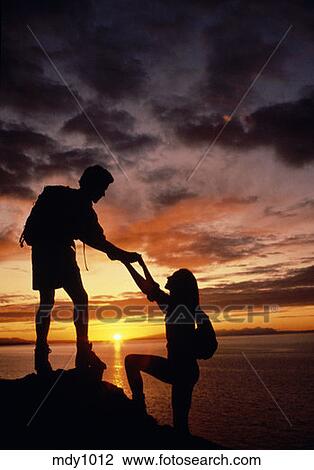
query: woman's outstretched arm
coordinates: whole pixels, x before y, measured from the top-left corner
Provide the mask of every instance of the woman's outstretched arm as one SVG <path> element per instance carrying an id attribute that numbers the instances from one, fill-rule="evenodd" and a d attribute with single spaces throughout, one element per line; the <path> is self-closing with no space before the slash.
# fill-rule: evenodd
<path id="1" fill-rule="evenodd" d="M 142 258 L 140 257 L 139 263 L 141 266 L 145 275 L 145 278 L 137 272 L 133 265 L 129 264 L 124 264 L 130 273 L 135 282 L 142 292 L 147 296 L 148 300 L 157 302 L 164 312 L 169 302 L 169 295 L 159 288 L 159 284 L 155 282 L 146 265 Z"/>
<path id="2" fill-rule="evenodd" d="M 157 284 L 153 278 L 146 265 L 142 257 L 143 256 L 140 256 L 138 261 L 143 270 L 146 280 L 152 283 L 152 285 L 157 285 Z"/>
<path id="3" fill-rule="evenodd" d="M 138 273 L 134 267 L 129 263 L 124 264 L 130 273 L 136 284 L 139 288 L 145 295 L 149 295 L 155 287 L 159 285 L 154 282 L 153 278 L 149 279 L 145 279 L 142 275 Z"/>

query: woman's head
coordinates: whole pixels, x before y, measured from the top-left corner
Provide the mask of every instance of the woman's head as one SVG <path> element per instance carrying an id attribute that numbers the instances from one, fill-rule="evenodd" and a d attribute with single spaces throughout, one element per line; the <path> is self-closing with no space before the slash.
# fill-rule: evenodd
<path id="1" fill-rule="evenodd" d="M 172 297 L 175 297 L 177 303 L 180 303 L 184 305 L 188 305 L 194 308 L 198 307 L 199 301 L 199 293 L 198 288 L 197 281 L 195 277 L 192 272 L 187 269 L 181 268 L 168 277 L 167 282 L 165 288 L 169 290 Z"/>

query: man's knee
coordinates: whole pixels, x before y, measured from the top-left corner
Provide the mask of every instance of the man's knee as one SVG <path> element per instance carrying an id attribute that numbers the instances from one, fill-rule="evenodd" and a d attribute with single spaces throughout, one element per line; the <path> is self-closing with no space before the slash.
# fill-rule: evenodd
<path id="1" fill-rule="evenodd" d="M 49 290 L 51 289 L 47 290 L 40 291 L 40 305 L 39 310 L 46 311 L 48 311 L 47 312 L 52 310 L 54 305 L 54 298 L 55 294 L 54 290 Z"/>

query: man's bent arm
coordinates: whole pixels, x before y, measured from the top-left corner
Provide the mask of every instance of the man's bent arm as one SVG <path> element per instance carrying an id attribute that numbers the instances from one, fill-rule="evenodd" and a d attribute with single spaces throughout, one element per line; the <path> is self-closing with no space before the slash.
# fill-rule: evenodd
<path id="1" fill-rule="evenodd" d="M 102 228 L 98 221 L 97 215 L 94 210 L 90 208 L 80 219 L 81 223 L 81 228 L 79 231 L 81 241 L 85 243 L 95 249 L 102 252 L 106 253 L 108 257 L 112 260 L 117 260 L 130 263 L 138 261 L 139 255 L 136 253 L 129 252 L 119 248 L 107 240 Z"/>

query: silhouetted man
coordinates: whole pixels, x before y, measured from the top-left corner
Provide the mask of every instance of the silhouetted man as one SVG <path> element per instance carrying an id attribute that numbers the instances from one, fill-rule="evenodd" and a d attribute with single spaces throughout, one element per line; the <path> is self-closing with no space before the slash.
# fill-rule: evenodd
<path id="1" fill-rule="evenodd" d="M 83 286 L 79 268 L 76 262 L 75 245 L 74 239 L 78 239 L 90 246 L 105 253 L 112 260 L 119 260 L 124 263 L 138 261 L 139 257 L 137 253 L 125 251 L 108 242 L 99 223 L 92 205 L 104 197 L 108 187 L 114 180 L 110 172 L 100 166 L 96 165 L 87 168 L 79 180 L 80 188 L 76 189 L 63 186 L 47 186 L 39 196 L 28 218 L 20 241 L 32 246 L 33 290 L 39 290 L 40 296 L 40 304 L 36 317 L 36 332 L 37 336 L 35 352 L 35 368 L 38 373 L 46 373 L 51 371 L 48 355 L 50 351 L 47 339 L 50 323 L 50 316 L 54 303 L 55 288 L 64 288 L 74 304 L 74 320 L 77 337 L 77 344 L 76 367 L 84 371 L 88 368 L 91 355 L 91 345 L 88 341 L 88 296 Z"/>

